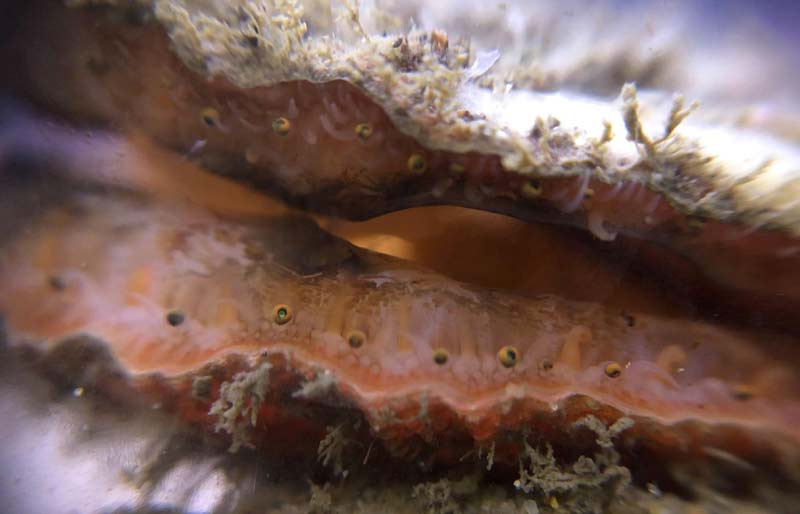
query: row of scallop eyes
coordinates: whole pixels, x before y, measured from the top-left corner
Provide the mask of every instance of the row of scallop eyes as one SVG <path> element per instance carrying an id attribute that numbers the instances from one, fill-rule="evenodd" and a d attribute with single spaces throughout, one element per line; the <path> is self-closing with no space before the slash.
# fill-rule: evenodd
<path id="1" fill-rule="evenodd" d="M 514 346 L 505 346 L 498 351 L 497 356 L 499 362 L 506 368 L 512 368 L 522 359 L 519 352 Z M 289 305 L 279 304 L 272 309 L 272 318 L 274 323 L 281 325 L 288 323 L 293 319 L 293 311 Z M 345 338 L 353 349 L 358 349 L 366 343 L 366 335 L 361 331 L 352 329 Z M 737 384 L 732 391 L 735 398 L 743 401 L 752 398 L 754 392 L 751 386 L 744 384 Z M 166 322 L 171 326 L 176 327 L 183 324 L 185 320 L 185 314 L 179 310 L 171 310 L 166 315 Z M 605 374 L 610 378 L 617 378 L 622 375 L 623 368 L 616 362 L 610 362 L 604 368 Z M 440 348 L 433 351 L 433 361 L 439 365 L 444 365 L 450 360 L 447 350 Z M 50 286 L 57 290 L 62 290 L 65 286 L 64 282 L 58 277 L 52 277 L 50 281 Z M 633 326 L 635 322 L 634 318 L 630 314 L 622 313 L 623 318 L 628 326 Z M 549 360 L 543 360 L 540 367 L 545 371 L 553 369 L 553 362 Z"/>
<path id="2" fill-rule="evenodd" d="M 420 153 L 412 153 L 407 160 L 407 167 L 408 171 L 414 174 L 422 174 L 427 170 L 428 166 L 426 157 Z M 284 136 L 289 135 L 292 129 L 291 121 L 284 117 L 279 117 L 272 121 L 272 129 L 277 135 Z M 220 116 L 217 110 L 213 108 L 206 108 L 201 111 L 201 119 L 203 123 L 210 127 L 215 127 L 220 125 Z M 354 132 L 357 137 L 363 141 L 369 140 L 373 133 L 373 127 L 368 123 L 360 123 L 354 126 Z M 460 173 L 464 171 L 464 167 L 459 163 L 453 163 L 450 170 L 456 173 Z"/>
<path id="3" fill-rule="evenodd" d="M 425 173 L 429 167 L 426 157 L 422 153 L 414 152 L 407 159 L 407 170 L 411 173 L 417 175 Z M 535 199 L 542 195 L 542 188 L 538 181 L 534 179 L 525 182 L 520 191 L 524 198 Z M 278 117 L 272 121 L 272 131 L 280 136 L 286 136 L 290 134 L 293 128 L 290 120 L 284 117 Z M 200 117 L 203 123 L 212 128 L 220 125 L 220 113 L 215 109 L 210 107 L 202 110 Z M 354 133 L 360 140 L 365 141 L 369 140 L 373 133 L 373 127 L 368 123 L 359 123 L 354 126 Z M 454 176 L 461 176 L 467 170 L 460 162 L 452 162 L 449 167 L 450 173 Z M 589 189 L 585 194 L 586 198 L 590 199 L 593 192 Z"/>
<path id="4" fill-rule="evenodd" d="M 521 357 L 516 347 L 508 345 L 501 348 L 497 353 L 497 358 L 501 365 L 507 368 L 513 368 L 519 361 Z M 277 304 L 272 311 L 272 319 L 278 325 L 284 325 L 290 322 L 294 316 L 292 308 L 285 304 Z M 361 348 L 367 340 L 364 332 L 359 330 L 351 330 L 344 338 L 353 349 Z M 449 361 L 449 352 L 443 348 L 438 348 L 433 351 L 433 361 L 438 365 L 443 366 Z M 185 316 L 181 311 L 170 311 L 166 317 L 167 323 L 172 326 L 178 326 L 184 322 Z M 614 361 L 605 366 L 605 374 L 611 378 L 618 378 L 622 372 L 621 366 Z M 547 361 L 543 363 L 544 370 L 550 370 L 553 366 L 552 362 Z"/>
<path id="5" fill-rule="evenodd" d="M 407 158 L 407 170 L 413 174 L 424 174 L 428 168 L 427 158 L 422 153 L 414 152 Z M 538 179 L 531 179 L 524 182 L 519 191 L 522 197 L 531 200 L 536 200 L 542 195 L 543 189 Z M 212 128 L 220 126 L 220 113 L 211 106 L 202 110 L 200 117 L 203 123 Z M 292 129 L 291 121 L 284 117 L 278 117 L 272 121 L 272 130 L 279 136 L 288 136 Z M 354 134 L 363 141 L 369 140 L 373 133 L 373 127 L 368 123 L 363 122 L 354 125 Z M 449 166 L 450 173 L 454 176 L 461 176 L 467 170 L 462 163 L 452 162 Z M 578 196 L 578 201 L 591 201 L 594 196 L 594 190 L 585 186 L 585 184 Z M 695 217 L 690 217 L 688 224 L 690 229 L 694 231 L 701 229 L 703 225 L 703 221 Z M 614 189 L 612 196 L 618 194 L 622 188 L 622 181 Z M 653 204 L 654 208 L 648 210 L 653 211 L 657 204 Z M 635 184 L 633 181 L 628 184 Z"/>

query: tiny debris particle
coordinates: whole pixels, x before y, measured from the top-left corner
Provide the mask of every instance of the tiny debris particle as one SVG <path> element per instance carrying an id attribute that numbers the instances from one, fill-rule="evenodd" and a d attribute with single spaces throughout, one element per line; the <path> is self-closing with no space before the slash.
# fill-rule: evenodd
<path id="1" fill-rule="evenodd" d="M 523 507 L 525 514 L 539 514 L 539 509 L 537 503 L 533 500 L 528 500 L 523 503 Z"/>
<path id="2" fill-rule="evenodd" d="M 210 397 L 212 385 L 212 377 L 208 375 L 201 375 L 203 376 L 198 376 L 193 379 L 192 388 L 192 397 L 199 400 L 205 400 Z"/>
<path id="3" fill-rule="evenodd" d="M 256 165 L 259 160 L 259 155 L 258 150 L 254 147 L 248 147 L 245 151 L 245 159 L 249 165 Z"/>
<path id="4" fill-rule="evenodd" d="M 454 162 L 449 165 L 449 170 L 452 176 L 459 176 L 463 174 L 465 172 L 465 168 L 463 164 L 456 162 Z"/>
<path id="5" fill-rule="evenodd" d="M 442 58 L 446 55 L 449 45 L 448 37 L 446 33 L 439 29 L 434 29 L 431 33 L 430 41 L 432 50 L 441 58 Z"/>
<path id="6" fill-rule="evenodd" d="M 490 448 L 487 454 L 487 461 L 486 470 L 490 472 L 494 464 L 495 455 L 496 447 L 496 442 L 492 441 Z"/>
<path id="7" fill-rule="evenodd" d="M 299 390 L 295 391 L 292 395 L 293 398 L 306 398 L 310 399 L 322 397 L 334 388 L 336 384 L 336 378 L 330 371 L 326 370 L 318 374 L 313 379 L 302 384 Z"/>
<path id="8" fill-rule="evenodd" d="M 652 495 L 656 497 L 661 497 L 663 493 L 662 492 L 658 486 L 658 485 L 652 482 L 647 482 L 646 487 L 647 491 Z"/>
<path id="9" fill-rule="evenodd" d="M 328 489 L 330 485 L 329 483 L 324 484 L 324 486 L 320 486 L 311 482 L 311 498 L 310 498 L 307 510 L 310 514 L 329 514 L 333 511 L 332 506 L 333 501 L 331 494 Z"/>
<path id="10" fill-rule="evenodd" d="M 613 139 L 614 136 L 612 124 L 607 120 L 603 120 L 603 131 L 599 140 L 596 141 L 594 146 L 597 147 L 604 145 Z"/>
<path id="11" fill-rule="evenodd" d="M 171 326 L 175 327 L 181 325 L 185 320 L 185 316 L 180 310 L 174 310 L 167 313 L 166 318 L 167 323 Z"/>
<path id="12" fill-rule="evenodd" d="M 337 426 L 330 426 L 326 427 L 327 434 L 320 442 L 318 446 L 318 456 L 317 461 L 322 463 L 323 466 L 331 466 L 335 476 L 346 478 L 348 471 L 344 469 L 344 451 L 349 442 L 345 436 L 344 429 L 344 423 Z"/>
<path id="13" fill-rule="evenodd" d="M 75 397 L 81 397 L 84 393 L 84 388 L 82 387 L 77 387 L 73 389 L 72 394 Z"/>
<path id="14" fill-rule="evenodd" d="M 462 119 L 463 121 L 470 122 L 478 120 L 485 120 L 486 116 L 483 114 L 475 114 L 467 109 L 461 109 L 456 113 L 458 117 Z"/>
<path id="15" fill-rule="evenodd" d="M 690 217 L 687 222 L 688 229 L 690 233 L 695 234 L 699 233 L 703 229 L 705 224 L 705 220 L 699 217 Z"/>
<path id="16" fill-rule="evenodd" d="M 710 446 L 702 446 L 702 450 L 706 455 L 714 460 L 732 467 L 744 472 L 751 473 L 755 471 L 755 468 L 753 464 L 734 454 L 724 450 Z"/>
<path id="17" fill-rule="evenodd" d="M 291 122 L 287 119 L 283 117 L 279 117 L 273 121 L 272 126 L 273 131 L 280 136 L 284 136 L 288 135 L 291 129 Z"/>

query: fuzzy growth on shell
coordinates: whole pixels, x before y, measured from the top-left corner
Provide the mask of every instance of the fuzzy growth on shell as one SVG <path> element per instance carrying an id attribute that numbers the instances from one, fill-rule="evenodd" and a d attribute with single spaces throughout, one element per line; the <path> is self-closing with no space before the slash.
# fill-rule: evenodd
<path id="1" fill-rule="evenodd" d="M 241 1 L 221 9 L 208 9 L 180 0 L 157 0 L 151 5 L 155 16 L 168 32 L 177 53 L 190 68 L 207 77 L 223 77 L 240 87 L 268 86 L 297 79 L 320 83 L 342 79 L 358 87 L 383 108 L 397 128 L 431 149 L 499 155 L 506 170 L 537 176 L 573 176 L 589 172 L 595 178 L 613 183 L 625 180 L 643 183 L 686 213 L 728 221 L 744 221 L 756 226 L 769 225 L 800 234 L 800 205 L 793 200 L 800 196 L 800 152 L 785 141 L 762 134 L 752 134 L 727 125 L 713 126 L 700 120 L 687 126 L 685 119 L 697 106 L 695 102 L 687 109 L 679 97 L 670 105 L 667 94 L 648 93 L 649 114 L 645 123 L 639 113 L 635 87 L 629 83 L 622 88 L 622 105 L 587 96 L 551 94 L 522 89 L 499 95 L 486 89 L 500 77 L 489 72 L 497 58 L 472 49 L 464 39 L 450 38 L 444 46 L 442 30 L 398 32 L 398 23 L 383 21 L 386 34 L 367 33 L 360 18 L 392 20 L 391 12 L 365 10 L 356 2 L 344 2 L 340 10 L 323 4 L 307 10 L 298 1 Z M 555 152 L 528 137 L 531 126 L 513 117 L 523 111 L 531 118 L 553 118 L 562 126 L 552 135 L 566 142 Z M 320 22 L 315 11 L 330 12 L 338 30 L 331 36 L 312 30 L 330 23 Z M 478 84 L 474 79 L 488 73 L 494 79 Z M 667 120 L 656 139 L 650 134 L 661 122 Z"/>
<path id="2" fill-rule="evenodd" d="M 600 450 L 591 457 L 583 455 L 570 465 L 564 465 L 557 462 L 552 447 L 546 443 L 542 449 L 531 446 L 527 440 L 523 440 L 523 455 L 520 459 L 519 479 L 514 482 L 514 487 L 526 493 L 537 493 L 550 497 L 555 494 L 562 495 L 566 494 L 575 495 L 578 490 L 596 490 L 609 487 L 608 492 L 612 497 L 630 485 L 631 478 L 629 470 L 619 464 L 620 457 L 612 441 L 619 433 L 633 426 L 633 419 L 622 417 L 609 427 L 597 418 L 591 415 L 580 419 L 573 424 L 573 429 L 583 427 L 587 428 L 595 432 L 597 436 L 596 442 Z"/>
<path id="3" fill-rule="evenodd" d="M 265 398 L 269 385 L 269 372 L 272 365 L 268 362 L 263 362 L 259 367 L 251 371 L 240 372 L 229 382 L 225 382 L 220 385 L 219 398 L 210 406 L 209 415 L 218 417 L 215 430 L 224 431 L 232 436 L 231 452 L 237 452 L 241 446 L 251 446 L 249 435 L 249 429 L 256 426 L 259 410 L 262 402 Z"/>

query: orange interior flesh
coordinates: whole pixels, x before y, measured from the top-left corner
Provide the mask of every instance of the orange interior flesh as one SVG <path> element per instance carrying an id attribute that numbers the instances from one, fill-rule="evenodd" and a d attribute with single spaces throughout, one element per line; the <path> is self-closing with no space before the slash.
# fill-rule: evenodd
<path id="1" fill-rule="evenodd" d="M 669 296 L 653 285 L 652 280 L 633 271 L 630 266 L 635 256 L 602 252 L 602 244 L 590 241 L 579 232 L 562 227 L 528 223 L 496 214 L 453 207 L 424 207 L 392 213 L 370 221 L 358 223 L 335 220 L 322 220 L 323 227 L 357 245 L 412 261 L 458 280 L 479 285 L 535 294 L 555 294 L 575 300 L 600 302 L 611 308 L 654 312 L 666 315 L 693 315 L 692 304 Z"/>

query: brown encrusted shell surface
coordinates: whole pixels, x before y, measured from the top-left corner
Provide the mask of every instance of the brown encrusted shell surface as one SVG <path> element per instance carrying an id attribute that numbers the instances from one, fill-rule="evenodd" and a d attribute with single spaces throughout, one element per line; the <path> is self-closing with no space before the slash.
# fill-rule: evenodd
<path id="1" fill-rule="evenodd" d="M 747 121 L 738 121 L 738 126 L 705 116 L 694 122 L 682 100 L 656 92 L 646 94 L 643 113 L 633 85 L 624 86 L 619 103 L 589 96 L 543 93 L 531 88 L 496 94 L 477 83 L 497 88 L 546 85 L 546 80 L 531 80 L 505 63 L 492 75 L 491 67 L 504 50 L 474 49 L 456 36 L 444 47 L 429 30 L 402 31 L 401 17 L 425 10 L 412 3 L 409 14 L 359 9 L 358 4 L 318 2 L 306 9 L 294 1 L 202 3 L 173 0 L 140 2 L 167 32 L 174 50 L 189 68 L 208 79 L 223 80 L 245 90 L 299 80 L 320 83 L 346 81 L 379 105 L 399 130 L 431 149 L 499 156 L 504 169 L 528 176 L 573 176 L 589 173 L 593 179 L 612 184 L 627 180 L 645 185 L 687 213 L 758 226 L 767 225 L 800 234 L 800 208 L 795 200 L 800 194 L 800 156 L 793 140 L 769 135 L 776 130 L 767 123 L 759 131 L 749 130 Z M 559 127 L 546 134 L 553 141 L 568 141 L 554 150 L 529 137 L 537 122 L 557 121 Z M 636 35 L 616 43 L 615 51 L 635 53 Z M 747 103 L 728 107 L 747 120 Z M 371 22 L 366 30 L 359 18 L 367 16 Z M 637 78 L 636 69 L 625 71 L 629 77 Z M 657 56 L 639 60 L 657 62 Z M 579 62 L 583 55 L 568 55 Z M 559 64 L 569 70 L 570 62 Z"/>
<path id="2" fill-rule="evenodd" d="M 146 133 L 161 143 L 196 156 L 206 167 L 281 195 L 299 207 L 359 219 L 415 205 L 451 204 L 509 214 L 527 220 L 555 221 L 585 227 L 602 240 L 612 240 L 618 235 L 653 240 L 689 258 L 715 280 L 736 290 L 768 299 L 779 294 L 793 305 L 800 305 L 800 285 L 793 278 L 800 257 L 795 232 L 797 204 L 796 149 L 789 140 L 726 125 L 689 124 L 693 107 L 676 98 L 673 102 L 639 98 L 635 86 L 625 86 L 620 106 L 590 98 L 522 90 L 498 97 L 470 80 L 470 69 L 458 65 L 456 43 L 448 47 L 453 55 L 437 56 L 429 36 L 371 37 L 354 46 L 335 39 L 306 35 L 297 10 L 278 6 L 238 10 L 231 6 L 203 14 L 167 1 L 145 8 L 145 25 L 133 24 L 114 10 L 55 10 L 30 21 L 29 34 L 48 34 L 43 44 L 21 50 L 35 97 L 60 111 Z M 253 44 L 246 44 L 244 20 L 265 27 Z M 508 162 L 517 158 L 531 160 L 531 169 Z M 255 76 L 247 80 L 233 77 L 234 70 Z M 413 58 L 411 68 L 396 61 Z M 658 117 L 657 130 L 646 119 Z M 588 127 L 597 117 L 597 134 Z"/>

